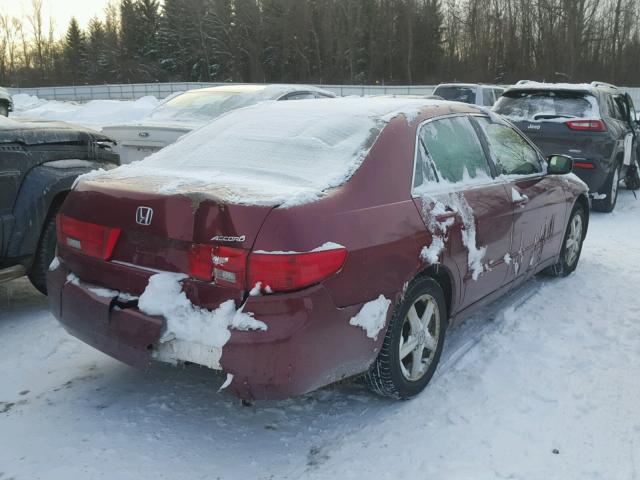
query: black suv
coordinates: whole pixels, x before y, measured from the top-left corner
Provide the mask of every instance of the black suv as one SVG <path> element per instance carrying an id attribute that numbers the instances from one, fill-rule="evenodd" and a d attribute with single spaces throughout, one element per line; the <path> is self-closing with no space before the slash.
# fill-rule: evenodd
<path id="1" fill-rule="evenodd" d="M 98 132 L 60 122 L 18 122 L 0 116 L 0 283 L 27 274 L 33 285 L 42 292 L 46 294 L 46 272 L 55 255 L 56 243 L 56 229 L 55 214 L 79 175 L 101 168 L 106 169 L 119 165 L 119 156 L 111 151 L 114 142 Z"/>
<path id="2" fill-rule="evenodd" d="M 588 84 L 551 84 L 521 81 L 516 85 L 506 90 L 494 106 L 493 110 L 507 117 L 535 143 L 545 155 L 564 154 L 574 158 L 574 171 L 589 187 L 594 209 L 609 212 L 614 209 L 617 199 L 619 182 L 624 178 L 626 187 L 634 190 L 640 188 L 640 179 L 638 171 L 639 151 L 638 135 L 640 131 L 631 97 L 614 86 L 599 82 Z"/>

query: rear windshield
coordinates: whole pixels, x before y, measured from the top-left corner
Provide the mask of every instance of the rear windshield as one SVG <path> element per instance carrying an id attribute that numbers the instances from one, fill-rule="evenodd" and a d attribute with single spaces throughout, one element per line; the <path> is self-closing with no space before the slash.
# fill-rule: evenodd
<path id="1" fill-rule="evenodd" d="M 595 97 L 586 93 L 559 91 L 516 91 L 504 93 L 493 108 L 496 112 L 506 116 L 515 121 L 538 121 L 574 118 L 595 119 L 599 118 L 599 111 Z"/>
<path id="2" fill-rule="evenodd" d="M 464 103 L 475 104 L 476 100 L 475 88 L 458 86 L 441 86 L 437 87 L 433 94 L 441 97 L 446 100 L 453 101 L 463 102 Z"/>
<path id="3" fill-rule="evenodd" d="M 155 121 L 184 121 L 205 122 L 217 117 L 222 114 L 234 109 L 252 105 L 264 99 L 260 92 L 250 93 L 245 93 L 218 91 L 220 92 L 189 92 L 179 95 L 159 106 L 150 114 L 148 118 Z"/>

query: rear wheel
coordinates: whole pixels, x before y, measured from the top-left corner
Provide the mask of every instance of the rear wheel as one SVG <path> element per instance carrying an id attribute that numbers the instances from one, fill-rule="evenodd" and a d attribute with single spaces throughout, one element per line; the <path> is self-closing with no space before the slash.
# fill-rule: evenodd
<path id="1" fill-rule="evenodd" d="M 626 172 L 625 179 L 625 185 L 627 189 L 632 190 L 636 190 L 640 189 L 640 169 L 638 168 L 638 164 L 639 163 L 635 162 L 628 167 Z"/>
<path id="2" fill-rule="evenodd" d="M 9 111 L 8 106 L 6 103 L 2 102 L 0 102 L 0 115 L 3 116 L 8 117 Z"/>
<path id="3" fill-rule="evenodd" d="M 573 209 L 566 231 L 558 263 L 549 268 L 546 272 L 554 276 L 565 277 L 572 273 L 576 268 L 580 257 L 585 235 L 587 222 L 586 213 L 582 205 L 578 204 Z"/>
<path id="4" fill-rule="evenodd" d="M 54 258 L 56 253 L 56 226 L 55 217 L 56 211 L 52 211 L 43 229 L 32 267 L 28 275 L 30 281 L 35 288 L 45 295 L 47 294 L 46 277 L 48 269 Z"/>
<path id="5" fill-rule="evenodd" d="M 594 200 L 593 207 L 595 210 L 608 213 L 614 210 L 617 200 L 622 166 L 619 163 L 611 173 L 606 183 L 606 189 L 605 198 L 603 199 Z"/>
<path id="6" fill-rule="evenodd" d="M 447 323 L 447 311 L 443 291 L 437 282 L 430 278 L 420 278 L 411 283 L 400 303 L 395 307 L 392 318 L 386 333 L 383 345 L 376 360 L 365 377 L 366 382 L 370 389 L 378 394 L 399 399 L 405 399 L 416 395 L 424 389 L 434 374 L 442 351 Z"/>

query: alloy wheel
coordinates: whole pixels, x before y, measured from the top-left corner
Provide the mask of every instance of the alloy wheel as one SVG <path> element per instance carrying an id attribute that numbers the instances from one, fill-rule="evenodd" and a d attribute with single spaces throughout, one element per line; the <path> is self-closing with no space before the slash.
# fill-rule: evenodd
<path id="1" fill-rule="evenodd" d="M 433 361 L 441 331 L 441 319 L 437 302 L 431 295 L 425 294 L 416 299 L 404 318 L 399 346 L 399 356 L 402 373 L 405 379 L 412 382 L 420 380 L 426 373 L 430 364 Z"/>
<path id="2" fill-rule="evenodd" d="M 571 221 L 569 233 L 566 244 L 566 261 L 567 265 L 572 266 L 576 261 L 580 250 L 583 233 L 583 223 L 581 215 L 576 214 Z"/>

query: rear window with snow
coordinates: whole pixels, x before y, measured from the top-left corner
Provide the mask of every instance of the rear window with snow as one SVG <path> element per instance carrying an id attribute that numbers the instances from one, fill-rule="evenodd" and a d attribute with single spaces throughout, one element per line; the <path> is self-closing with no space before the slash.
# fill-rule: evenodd
<path id="1" fill-rule="evenodd" d="M 148 118 L 155 121 L 205 121 L 210 120 L 224 113 L 234 109 L 252 105 L 263 99 L 261 95 L 253 93 L 221 91 L 192 91 L 177 96 L 159 106 L 150 114 Z"/>
<path id="2" fill-rule="evenodd" d="M 578 118 L 590 119 L 599 118 L 599 111 L 596 98 L 586 93 L 566 91 L 521 91 L 506 92 L 493 107 L 496 112 L 506 116 L 515 121 L 542 121 Z"/>
<path id="3" fill-rule="evenodd" d="M 384 126 L 399 114 L 411 119 L 426 105 L 438 103 L 428 100 L 379 98 L 346 98 L 342 99 L 309 100 L 264 103 L 230 112 L 183 137 L 177 142 L 143 160 L 82 180 L 87 181 L 105 181 L 130 179 L 132 183 L 144 178 L 145 184 L 155 192 L 167 195 L 200 192 L 231 203 L 244 204 L 293 206 L 318 200 L 329 189 L 343 185 L 361 165 Z"/>

